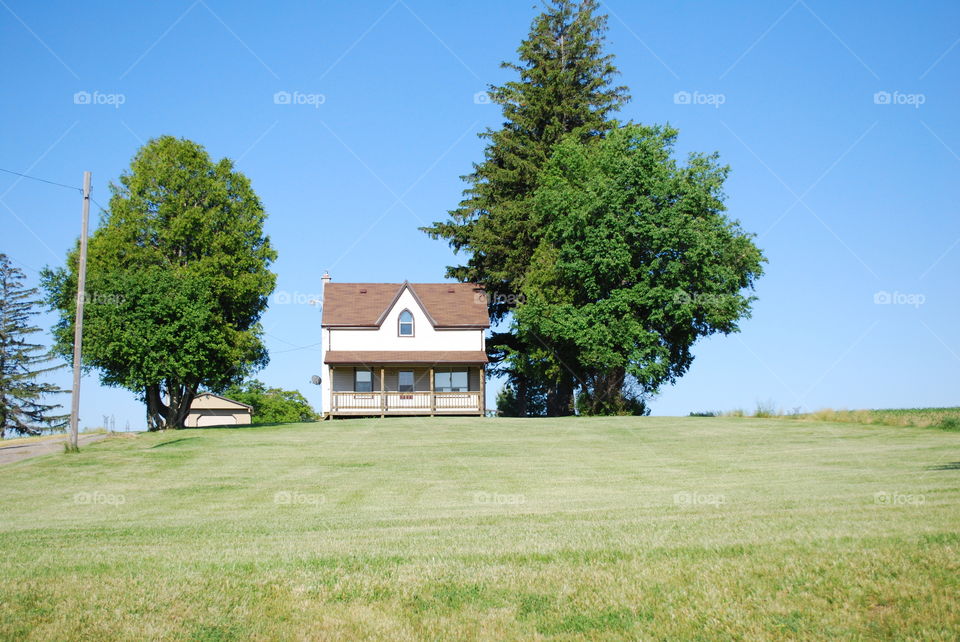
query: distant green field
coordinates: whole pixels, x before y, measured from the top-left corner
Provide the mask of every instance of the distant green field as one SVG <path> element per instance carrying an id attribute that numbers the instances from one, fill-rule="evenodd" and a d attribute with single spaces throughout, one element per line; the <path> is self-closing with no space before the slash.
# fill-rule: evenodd
<path id="1" fill-rule="evenodd" d="M 9 640 L 474 639 L 908 639 L 957 640 L 960 631 L 960 433 L 933 429 L 724 417 L 715 418 L 425 419 L 350 420 L 298 425 L 114 436 L 76 454 L 43 457 L 0 467 L 0 638 Z"/>

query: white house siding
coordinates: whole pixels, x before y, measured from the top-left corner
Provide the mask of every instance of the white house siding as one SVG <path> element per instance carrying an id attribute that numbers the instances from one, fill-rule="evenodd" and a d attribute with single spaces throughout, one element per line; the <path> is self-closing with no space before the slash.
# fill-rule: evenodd
<path id="1" fill-rule="evenodd" d="M 485 351 L 484 330 L 480 329 L 458 330 L 435 330 L 425 313 L 414 298 L 409 289 L 405 289 L 397 302 L 387 315 L 380 328 L 367 330 L 347 330 L 331 328 L 327 331 L 325 350 L 347 351 L 360 350 L 414 350 L 425 351 L 454 350 L 459 351 L 474 350 Z M 405 309 L 409 309 L 414 317 L 415 337 L 398 337 L 398 316 Z"/>

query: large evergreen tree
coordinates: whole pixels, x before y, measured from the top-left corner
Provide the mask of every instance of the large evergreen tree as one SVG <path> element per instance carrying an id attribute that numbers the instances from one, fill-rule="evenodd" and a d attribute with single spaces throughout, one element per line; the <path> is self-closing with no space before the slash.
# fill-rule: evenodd
<path id="1" fill-rule="evenodd" d="M 267 268 L 277 256 L 263 230 L 266 214 L 247 177 L 235 170 L 229 158 L 214 162 L 198 143 L 165 135 L 142 146 L 113 192 L 109 208 L 89 242 L 83 364 L 100 371 L 103 384 L 131 389 L 146 402 L 149 429 L 181 428 L 199 387 L 219 391 L 240 380 L 268 361 L 259 323 L 276 278 Z M 61 318 L 55 330 L 59 352 L 68 354 L 72 340 L 77 257 L 76 250 L 69 255 L 66 269 L 46 270 L 44 283 Z"/>
<path id="2" fill-rule="evenodd" d="M 39 434 L 45 430 L 61 428 L 66 425 L 67 416 L 53 414 L 59 405 L 45 402 L 49 395 L 64 392 L 54 385 L 39 380 L 44 374 L 63 367 L 65 364 L 49 365 L 55 358 L 42 345 L 31 342 L 29 338 L 41 330 L 30 322 L 32 317 L 40 312 L 36 309 L 40 303 L 37 288 L 25 288 L 25 274 L 13 265 L 5 254 L 0 253 L 0 437 L 5 436 L 8 430 L 18 434 Z"/>
<path id="3" fill-rule="evenodd" d="M 520 64 L 503 62 L 503 66 L 517 73 L 518 78 L 501 86 L 491 86 L 489 92 L 492 101 L 500 106 L 505 120 L 501 128 L 480 134 L 489 141 L 484 159 L 465 180 L 470 183 L 458 208 L 450 212 L 450 218 L 423 229 L 435 238 L 446 239 L 455 251 L 469 254 L 466 264 L 448 268 L 448 277 L 482 283 L 490 294 L 509 294 L 521 291 L 537 242 L 529 201 L 555 145 L 569 134 L 584 142 L 603 135 L 611 126 L 610 116 L 628 100 L 625 88 L 612 85 L 617 72 L 612 56 L 603 51 L 606 17 L 597 13 L 597 0 L 550 0 L 548 10 L 534 18 L 529 35 L 518 48 Z M 573 388 L 572 373 L 564 372 L 553 378 L 547 404 L 549 414 L 563 414 L 569 409 Z M 514 332 L 494 337 L 490 343 L 492 350 L 521 361 L 535 347 Z M 527 415 L 526 401 L 529 377 L 536 363 L 516 364 L 506 367 L 517 396 L 516 412 Z M 512 296 L 491 296 L 489 305 L 492 318 L 497 322 L 509 315 Z"/>

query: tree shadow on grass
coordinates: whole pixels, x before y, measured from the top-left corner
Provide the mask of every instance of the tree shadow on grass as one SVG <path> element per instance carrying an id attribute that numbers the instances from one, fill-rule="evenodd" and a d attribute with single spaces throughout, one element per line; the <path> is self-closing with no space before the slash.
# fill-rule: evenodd
<path id="1" fill-rule="evenodd" d="M 190 427 L 191 430 L 236 430 L 256 428 L 292 426 L 306 424 L 321 424 L 323 421 L 317 421 L 295 422 L 283 422 L 261 423 L 234 425 L 202 426 L 203 427 Z"/>
<path id="2" fill-rule="evenodd" d="M 930 466 L 925 469 L 930 470 L 960 470 L 960 462 L 952 462 L 943 464 L 940 465 Z"/>
<path id="3" fill-rule="evenodd" d="M 195 439 L 198 437 L 182 437 L 174 439 L 165 441 L 154 445 L 149 448 L 153 449 Z"/>

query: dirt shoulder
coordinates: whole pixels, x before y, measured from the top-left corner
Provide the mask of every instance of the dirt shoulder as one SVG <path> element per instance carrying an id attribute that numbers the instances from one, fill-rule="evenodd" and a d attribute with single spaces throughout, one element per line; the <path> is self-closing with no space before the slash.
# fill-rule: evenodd
<path id="1" fill-rule="evenodd" d="M 63 452 L 63 445 L 67 438 L 65 435 L 49 439 L 9 445 L 0 445 L 0 465 L 12 463 L 32 457 Z M 109 434 L 92 434 L 88 435 L 80 435 L 77 443 L 81 446 L 104 439 Z"/>

